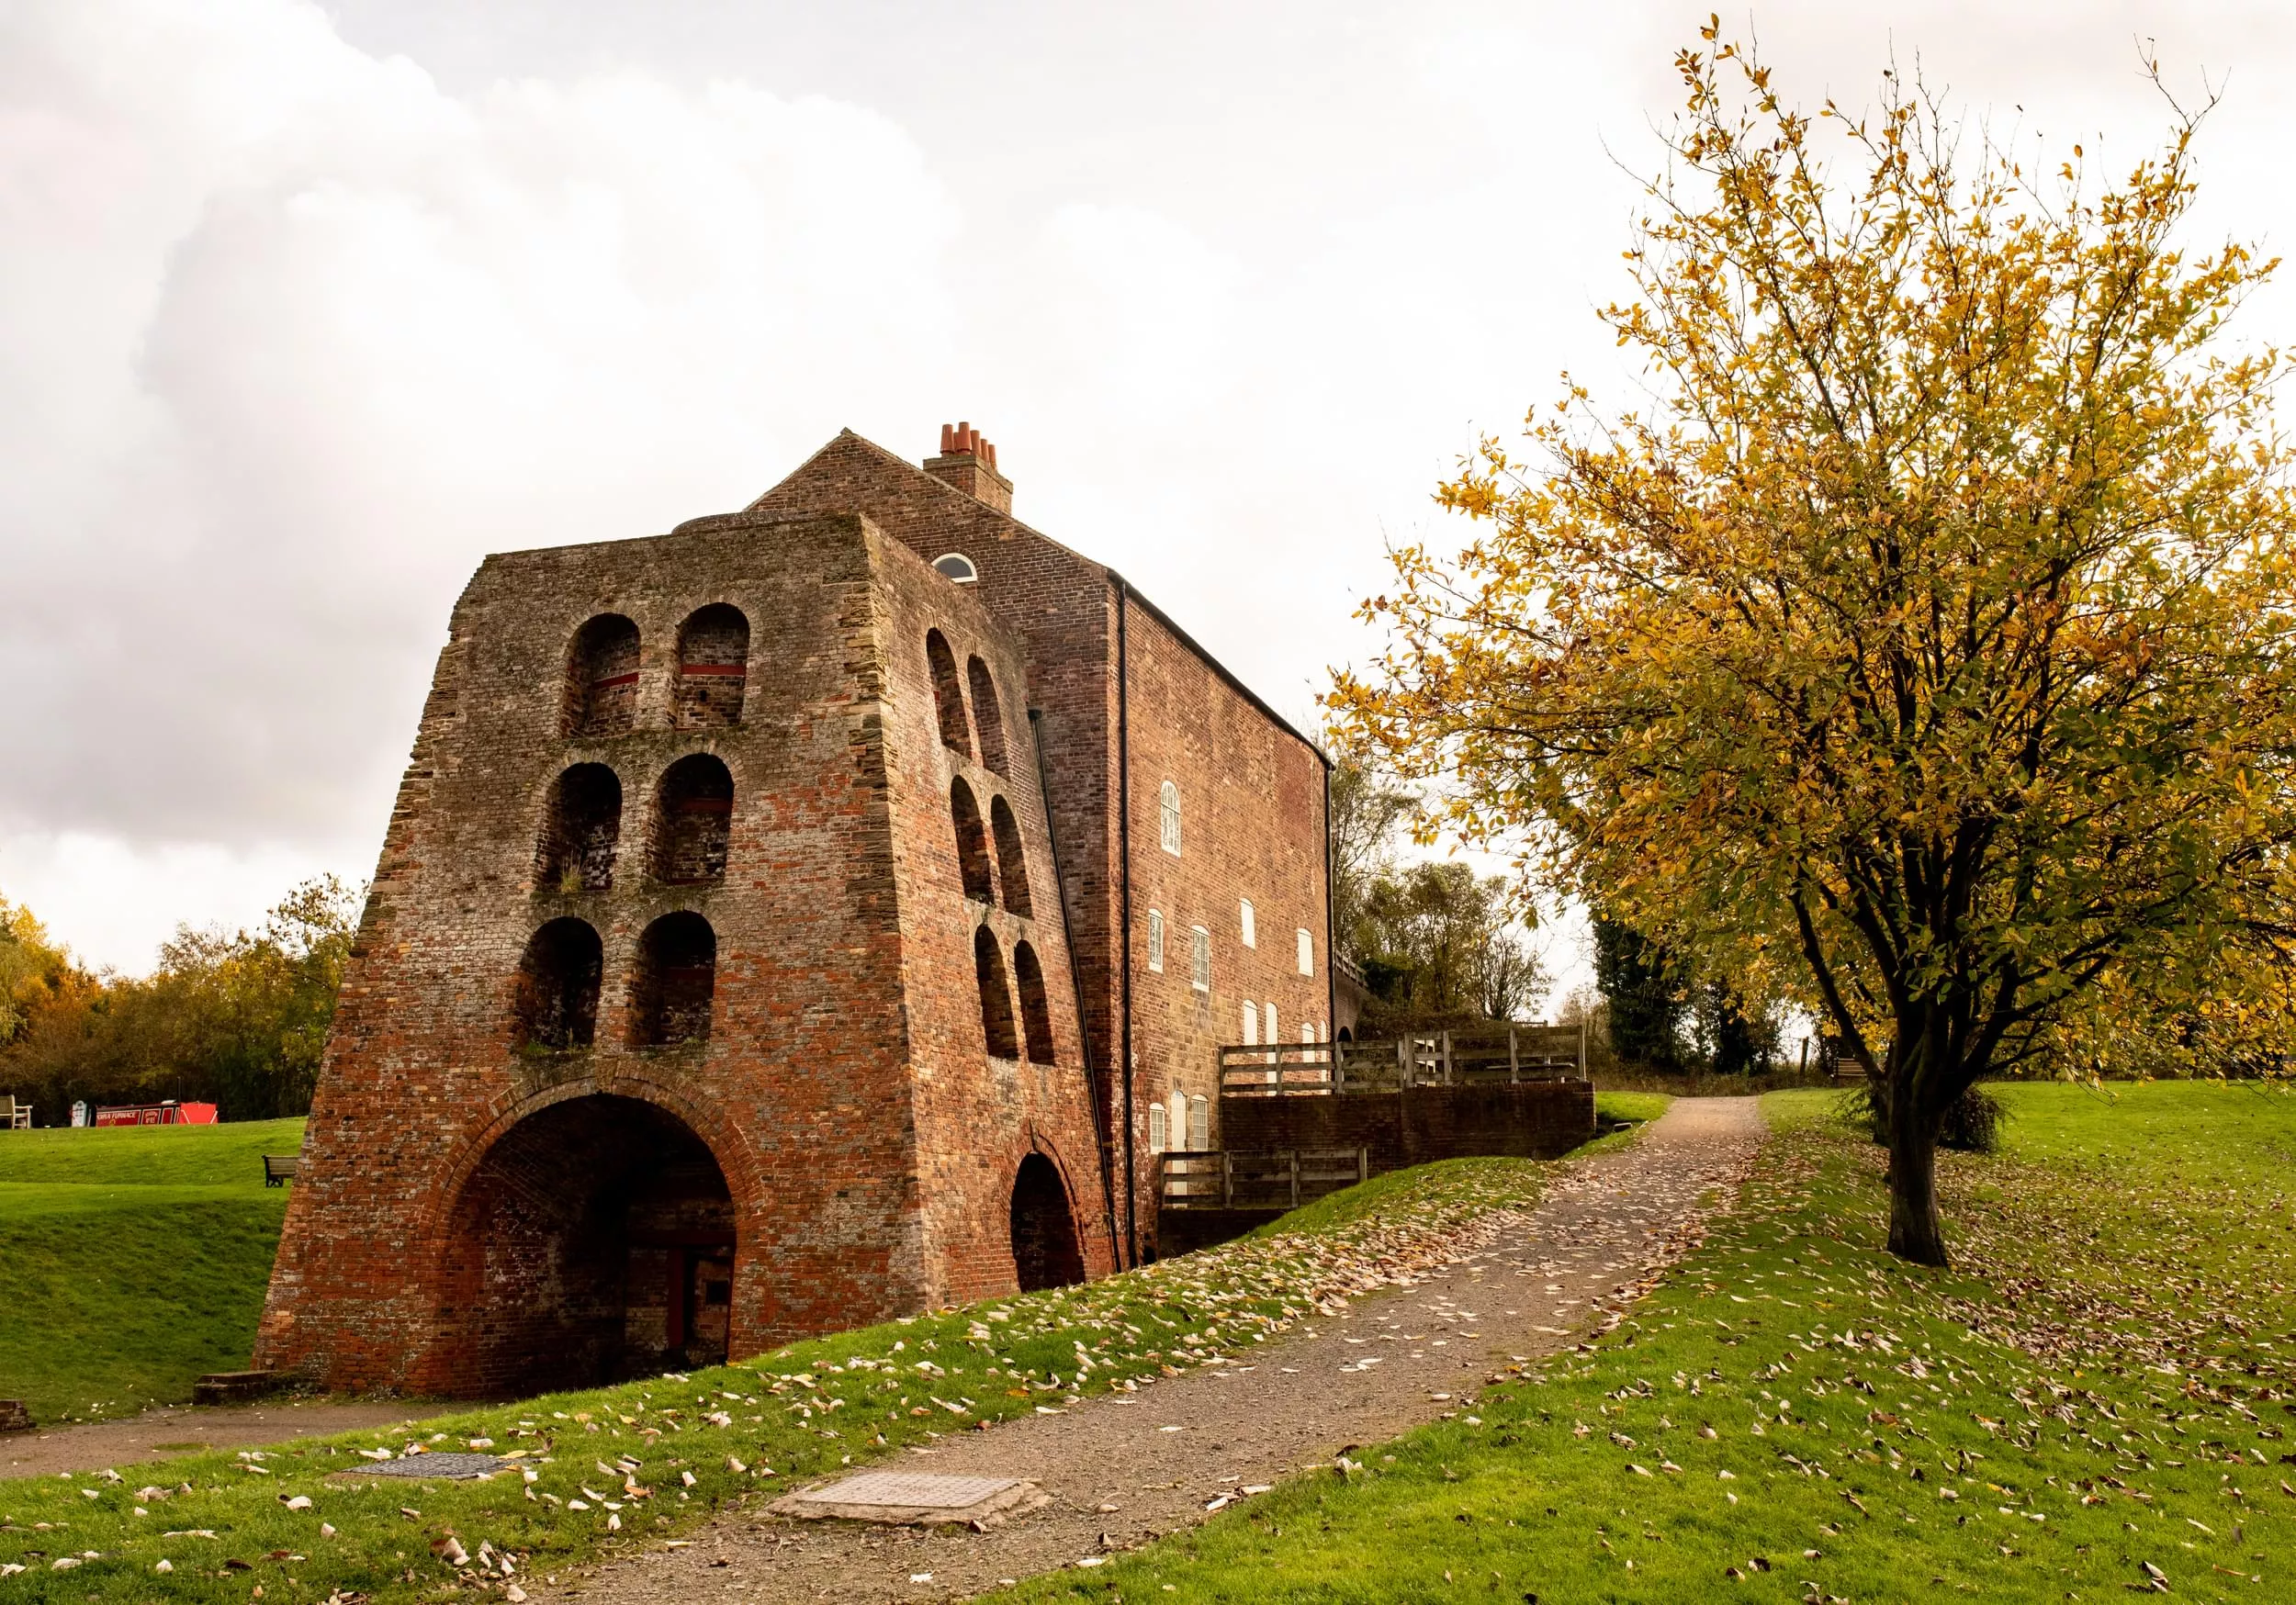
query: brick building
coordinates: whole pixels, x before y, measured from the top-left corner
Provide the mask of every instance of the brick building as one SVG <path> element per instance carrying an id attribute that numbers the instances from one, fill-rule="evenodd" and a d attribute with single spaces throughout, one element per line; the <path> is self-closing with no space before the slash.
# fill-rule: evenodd
<path id="1" fill-rule="evenodd" d="M 1018 522 L 992 447 L 959 425 L 921 469 L 846 432 L 742 512 L 693 520 L 661 536 L 490 556 L 459 600 L 385 842 L 338 1010 L 260 1332 L 256 1363 L 346 1386 L 466 1394 L 532 1391 L 758 1352 L 796 1336 L 1108 1271 L 1154 1251 L 1155 1149 L 1211 1144 L 1220 1042 L 1320 1039 L 1331 1018 L 1322 756 L 1120 577 Z"/>

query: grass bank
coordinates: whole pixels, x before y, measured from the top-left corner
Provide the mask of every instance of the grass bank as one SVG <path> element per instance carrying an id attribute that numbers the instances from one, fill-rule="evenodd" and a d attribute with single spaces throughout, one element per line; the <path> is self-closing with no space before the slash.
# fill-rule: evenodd
<path id="1" fill-rule="evenodd" d="M 2257 1600 L 2296 1593 L 2296 1215 L 2291 1214 L 2296 1095 L 2236 1087 L 2148 1084 L 2102 1095 L 2067 1087 L 2009 1087 L 2009 1150 L 1993 1160 L 1947 1156 L 1943 1178 L 1957 1268 L 1941 1274 L 1883 1255 L 1878 1154 L 1835 1118 L 1836 1094 L 1789 1092 L 1764 1102 L 1777 1132 L 1738 1211 L 1609 1338 L 1460 1400 L 1455 1418 L 1359 1456 L 1360 1469 L 1307 1478 L 1101 1568 L 1052 1575 L 1009 1592 L 1013 1599 L 1669 1601 L 2096 1600 L 2164 1589 L 2188 1598 Z"/>
<path id="2" fill-rule="evenodd" d="M 270 1603 L 358 1594 L 381 1603 L 525 1589 L 557 1570 L 678 1534 L 730 1500 L 892 1454 L 932 1437 L 1038 1411 L 1236 1353 L 1353 1296 L 1419 1273 L 1488 1238 L 1536 1199 L 1548 1165 L 1519 1160 L 1462 1160 L 1379 1179 L 1376 1209 L 1329 1199 L 1275 1230 L 1075 1289 L 1022 1296 L 800 1343 L 737 1366 L 482 1409 L 424 1423 L 427 1442 L 441 1449 L 486 1448 L 520 1456 L 524 1470 L 484 1482 L 347 1484 L 329 1475 L 359 1467 L 361 1451 L 402 1447 L 367 1432 L 238 1455 L 208 1454 L 148 1465 L 118 1483 L 99 1476 L 0 1482 L 0 1601 L 181 1599 L 244 1602 L 258 1584 Z M 449 1537 L 465 1555 L 494 1557 L 486 1567 L 452 1565 Z"/>
<path id="3" fill-rule="evenodd" d="M 260 1155 L 298 1150 L 303 1122 L 296 1119 L 197 1127 L 45 1129 L 0 1135 L 0 1397 L 23 1397 L 39 1421 L 101 1419 L 188 1398 L 193 1381 L 204 1372 L 242 1367 L 248 1359 L 285 1212 L 287 1190 L 263 1187 Z"/>

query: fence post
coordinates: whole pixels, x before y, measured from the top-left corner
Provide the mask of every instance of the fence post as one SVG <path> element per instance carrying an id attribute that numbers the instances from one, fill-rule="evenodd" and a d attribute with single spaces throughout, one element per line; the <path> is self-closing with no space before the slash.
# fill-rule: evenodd
<path id="1" fill-rule="evenodd" d="M 1412 1083 L 1414 1055 L 1412 1038 L 1408 1031 L 1398 1035 L 1397 1045 L 1399 1085 L 1408 1088 Z"/>
<path id="2" fill-rule="evenodd" d="M 1296 1209 L 1300 1204 L 1300 1151 L 1289 1150 L 1290 1195 L 1290 1207 Z"/>
<path id="3" fill-rule="evenodd" d="M 1446 1029 L 1441 1033 L 1440 1042 L 1441 1062 L 1441 1084 L 1447 1086 L 1453 1085 L 1454 1076 L 1451 1033 Z"/>
<path id="4" fill-rule="evenodd" d="M 1232 1207 L 1232 1153 L 1223 1150 L 1221 1154 L 1221 1197 L 1223 1208 Z"/>
<path id="5" fill-rule="evenodd" d="M 1579 1075 L 1581 1080 L 1586 1079 L 1586 1067 L 1588 1027 L 1586 1017 L 1582 1015 L 1580 1024 L 1580 1036 L 1578 1058 Z"/>
<path id="6" fill-rule="evenodd" d="M 1511 1022 L 1509 1033 L 1510 1073 L 1510 1084 L 1519 1084 L 1519 1059 L 1517 1044 L 1517 1032 L 1515 1027 Z"/>

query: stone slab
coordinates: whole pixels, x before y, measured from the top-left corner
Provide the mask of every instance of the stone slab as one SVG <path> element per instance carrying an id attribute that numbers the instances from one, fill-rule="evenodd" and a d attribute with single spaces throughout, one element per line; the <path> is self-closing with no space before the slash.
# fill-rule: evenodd
<path id="1" fill-rule="evenodd" d="M 330 1474 L 336 1476 L 363 1476 L 446 1480 L 467 1479 L 508 1469 L 516 1463 L 495 1455 L 474 1453 L 428 1453 L 341 1468 Z"/>
<path id="2" fill-rule="evenodd" d="M 785 1497 L 770 1507 L 772 1513 L 806 1520 L 831 1518 L 893 1524 L 935 1525 L 944 1523 L 993 1525 L 1048 1502 L 1050 1497 L 1026 1479 L 986 1476 L 956 1476 L 879 1471 L 865 1473 Z"/>

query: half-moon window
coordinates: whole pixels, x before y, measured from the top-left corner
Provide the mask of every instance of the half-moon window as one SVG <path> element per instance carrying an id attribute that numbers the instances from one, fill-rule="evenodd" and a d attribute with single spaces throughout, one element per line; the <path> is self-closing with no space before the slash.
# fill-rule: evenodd
<path id="1" fill-rule="evenodd" d="M 953 552 L 943 555 L 933 561 L 933 567 L 947 578 L 959 584 L 974 584 L 978 578 L 976 569 L 971 559 L 962 554 Z"/>

